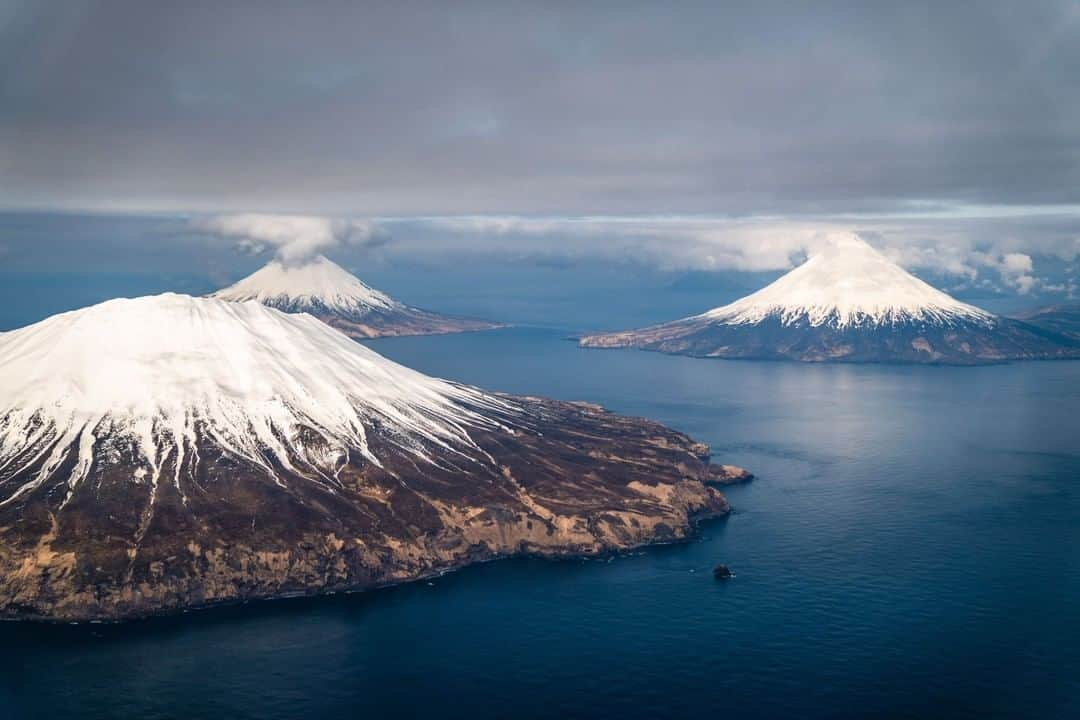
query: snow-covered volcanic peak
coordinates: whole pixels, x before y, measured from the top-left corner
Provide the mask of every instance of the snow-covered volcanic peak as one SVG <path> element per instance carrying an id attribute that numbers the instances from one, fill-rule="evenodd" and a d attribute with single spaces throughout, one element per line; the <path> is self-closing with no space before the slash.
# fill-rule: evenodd
<path id="1" fill-rule="evenodd" d="M 995 316 L 974 306 L 960 302 L 909 273 L 851 232 L 829 235 L 825 244 L 804 263 L 764 288 L 733 303 L 704 313 L 699 319 L 730 324 L 755 324 L 774 317 L 785 325 L 807 323 L 812 326 L 829 325 L 840 327 L 918 322 L 939 323 L 973 322 L 992 326 Z"/>
<path id="2" fill-rule="evenodd" d="M 362 314 L 375 310 L 389 310 L 404 307 L 385 294 L 366 285 L 355 276 L 322 255 L 295 264 L 287 264 L 276 258 L 259 270 L 231 286 L 213 293 L 211 297 L 232 301 L 255 300 L 264 304 L 292 311 L 308 309 L 335 311 L 348 314 Z"/>
<path id="3" fill-rule="evenodd" d="M 353 451 L 380 463 L 368 444 L 376 428 L 381 441 L 426 461 L 433 446 L 452 451 L 474 447 L 467 428 L 500 426 L 492 417 L 515 411 L 508 403 L 474 389 L 432 378 L 394 363 L 309 315 L 284 313 L 254 302 L 238 303 L 166 293 L 158 296 L 114 300 L 52 317 L 38 323 L 0 335 L 0 483 L 45 459 L 34 479 L 0 500 L 4 505 L 43 481 L 66 461 L 76 460 L 69 487 L 86 477 L 95 459 L 118 462 L 122 453 L 135 453 L 144 466 L 135 476 L 156 482 L 162 466 L 172 457 L 178 488 L 181 465 L 198 462 L 197 439 L 212 442 L 227 454 L 248 460 L 274 474 L 268 454 L 297 475 L 330 477 Z"/>

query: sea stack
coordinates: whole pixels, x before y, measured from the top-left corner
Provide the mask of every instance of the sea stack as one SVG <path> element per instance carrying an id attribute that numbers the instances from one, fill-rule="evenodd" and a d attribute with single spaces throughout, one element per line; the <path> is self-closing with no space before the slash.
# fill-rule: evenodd
<path id="1" fill-rule="evenodd" d="M 499 323 L 441 314 L 409 306 L 367 285 L 343 268 L 321 254 L 295 263 L 275 259 L 254 273 L 232 285 L 212 294 L 213 298 L 237 302 L 252 300 L 288 313 L 308 313 L 356 339 L 392 336 L 442 334 L 491 329 L 503 326 Z"/>
<path id="2" fill-rule="evenodd" d="M 1080 341 L 1053 330 L 1002 317 L 957 300 L 912 275 L 853 233 L 836 235 L 798 267 L 762 289 L 732 303 L 695 316 L 638 330 L 586 335 L 580 339 L 581 346 L 596 348 L 630 347 L 701 357 L 777 360 L 959 364 L 969 365 L 1028 359 L 1080 358 Z"/>
<path id="3" fill-rule="evenodd" d="M 600 553 L 686 537 L 697 520 L 725 514 L 729 509 L 723 494 L 705 484 L 711 478 L 708 447 L 651 421 L 610 414 L 594 405 L 503 395 L 423 375 L 390 361 L 307 314 L 287 314 L 261 304 L 169 295 L 113 300 L 0 334 L 0 617 L 63 620 L 118 619 L 231 601 L 374 587 L 423 577 L 477 561 L 518 554 L 554 556 Z"/>

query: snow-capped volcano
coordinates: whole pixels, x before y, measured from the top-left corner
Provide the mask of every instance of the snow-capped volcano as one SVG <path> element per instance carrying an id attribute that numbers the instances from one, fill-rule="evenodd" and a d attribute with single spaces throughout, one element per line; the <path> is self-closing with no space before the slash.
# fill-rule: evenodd
<path id="1" fill-rule="evenodd" d="M 384 585 L 494 557 L 523 552 L 546 554 L 590 553 L 685 535 L 696 516 L 726 513 L 724 497 L 705 483 L 733 475 L 726 468 L 710 469 L 707 447 L 649 421 L 612 415 L 592 406 L 496 394 L 423 375 L 390 361 L 307 314 L 288 314 L 261 304 L 169 295 L 108 301 L 0 335 L 0 617 L 114 618 L 227 600 Z"/>
<path id="2" fill-rule="evenodd" d="M 974 306 L 958 301 L 914 276 L 890 260 L 855 234 L 833 236 L 825 246 L 801 265 L 764 288 L 733 303 L 706 312 L 699 317 L 732 324 L 755 324 L 771 317 L 779 320 L 782 325 L 808 324 L 812 326 L 829 325 L 839 328 L 851 326 L 893 324 L 912 322 L 935 323 L 972 322 L 990 325 L 995 321 L 993 315 Z"/>
<path id="3" fill-rule="evenodd" d="M 912 275 L 854 234 L 834 234 L 801 265 L 760 290 L 734 302 L 688 318 L 639 330 L 583 336 L 581 344 L 587 347 L 635 347 L 698 356 L 816 361 L 835 360 L 854 362 L 923 362 L 968 364 L 1030 358 L 1074 357 L 1080 352 L 1075 343 L 1064 337 L 998 316 L 955 299 Z"/>
<path id="4" fill-rule="evenodd" d="M 268 451 L 277 463 L 298 473 L 333 474 L 351 451 L 379 464 L 368 437 L 377 426 L 384 443 L 423 457 L 426 444 L 468 446 L 467 425 L 495 425 L 469 407 L 509 411 L 512 406 L 472 389 L 430 378 L 388 360 L 310 316 L 278 313 L 254 302 L 236 303 L 166 293 L 160 296 L 113 300 L 92 307 L 54 316 L 34 325 L 0 335 L 0 472 L 14 474 L 37 465 L 34 475 L 0 501 L 7 504 L 46 480 L 69 459 L 76 464 L 67 472 L 68 494 L 86 478 L 99 453 L 131 452 L 133 462 L 156 483 L 167 461 L 179 490 L 181 469 L 198 461 L 198 444 L 209 440 L 232 456 L 273 471 Z M 108 438 L 109 449 L 99 447 L 96 438 Z"/>
<path id="5" fill-rule="evenodd" d="M 386 310 L 404 306 L 385 294 L 368 286 L 353 275 L 323 256 L 318 256 L 311 260 L 297 265 L 288 265 L 276 259 L 233 285 L 213 293 L 212 297 L 232 301 L 254 300 L 287 312 L 307 312 L 313 310 L 326 310 L 344 313 L 363 314 L 377 309 Z"/>
<path id="6" fill-rule="evenodd" d="M 219 299 L 237 302 L 253 300 L 286 312 L 311 314 L 354 337 L 363 338 L 396 335 L 414 335 L 448 333 L 497 328 L 497 323 L 444 315 L 408 306 L 367 285 L 343 268 L 321 255 L 299 263 L 288 264 L 277 258 L 243 280 L 210 295 Z"/>

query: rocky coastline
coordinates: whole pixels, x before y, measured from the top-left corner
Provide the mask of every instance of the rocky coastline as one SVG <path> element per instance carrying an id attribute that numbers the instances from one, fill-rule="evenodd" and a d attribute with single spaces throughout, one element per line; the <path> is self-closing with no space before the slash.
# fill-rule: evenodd
<path id="1" fill-rule="evenodd" d="M 481 562 L 516 556 L 569 557 L 604 555 L 651 544 L 690 539 L 698 522 L 730 513 L 728 501 L 715 487 L 753 477 L 741 468 L 709 464 L 709 447 L 656 423 L 609 413 L 594 405 L 514 397 L 525 412 L 527 430 L 473 432 L 473 438 L 487 463 L 445 461 L 421 469 L 413 460 L 383 452 L 383 468 L 355 461 L 340 470 L 340 487 L 332 490 L 282 474 L 272 479 L 203 445 L 198 468 L 161 468 L 169 474 L 193 479 L 183 496 L 172 483 L 160 483 L 155 494 L 131 479 L 131 467 L 102 465 L 70 500 L 60 507 L 62 476 L 20 501 L 0 506 L 0 618 L 60 622 L 111 622 L 254 600 L 368 590 L 428 578 Z"/>

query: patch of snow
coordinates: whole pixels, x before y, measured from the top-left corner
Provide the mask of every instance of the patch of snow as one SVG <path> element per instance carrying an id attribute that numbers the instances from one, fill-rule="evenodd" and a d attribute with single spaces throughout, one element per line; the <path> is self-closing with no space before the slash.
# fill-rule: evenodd
<path id="1" fill-rule="evenodd" d="M 814 327 L 827 324 L 839 327 L 894 324 L 908 322 L 951 323 L 960 321 L 991 325 L 995 322 L 995 316 L 979 308 L 959 301 L 914 276 L 887 258 L 855 234 L 843 233 L 832 236 L 824 247 L 801 265 L 764 288 L 732 303 L 691 318 L 729 324 L 757 324 L 768 318 L 777 318 L 786 326 L 805 322 Z"/>
<path id="2" fill-rule="evenodd" d="M 383 293 L 366 285 L 355 276 L 320 254 L 313 259 L 298 265 L 287 264 L 275 259 L 256 272 L 228 287 L 213 293 L 210 297 L 237 302 L 252 300 L 271 306 L 292 310 L 323 307 L 327 309 L 349 314 L 364 314 L 374 309 L 387 310 L 405 307 Z"/>
<path id="3" fill-rule="evenodd" d="M 43 460 L 35 477 L 0 501 L 3 505 L 45 481 L 72 452 L 79 455 L 69 483 L 71 488 L 89 473 L 96 448 L 133 446 L 140 456 L 137 476 L 155 485 L 171 452 L 176 468 L 187 458 L 197 462 L 196 437 L 212 440 L 225 451 L 271 470 L 266 452 L 298 474 L 332 475 L 351 448 L 378 465 L 367 438 L 377 425 L 381 438 L 422 459 L 433 444 L 454 452 L 473 446 L 467 428 L 501 426 L 488 410 L 502 417 L 514 407 L 479 390 L 426 376 L 387 359 L 307 314 L 287 314 L 255 302 L 235 302 L 173 294 L 114 300 L 67 313 L 0 335 L 0 483 Z M 313 430 L 325 443 L 303 443 L 303 428 Z"/>

